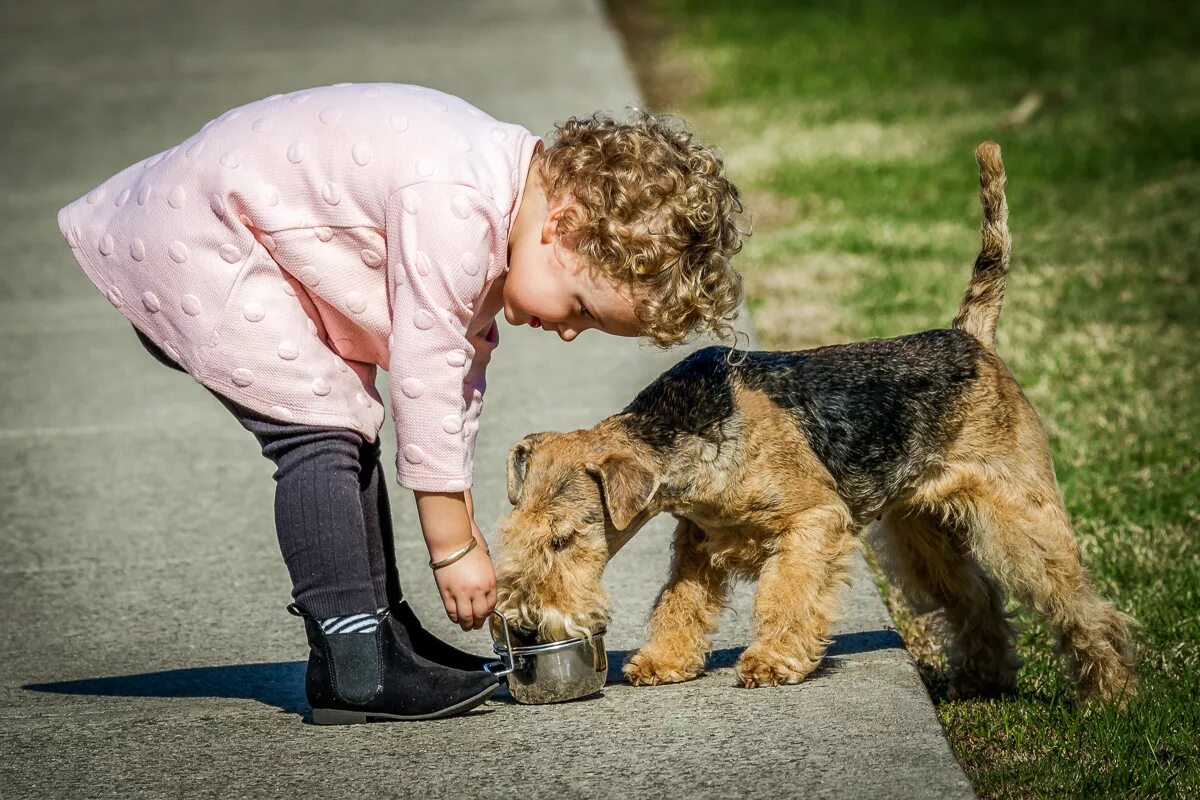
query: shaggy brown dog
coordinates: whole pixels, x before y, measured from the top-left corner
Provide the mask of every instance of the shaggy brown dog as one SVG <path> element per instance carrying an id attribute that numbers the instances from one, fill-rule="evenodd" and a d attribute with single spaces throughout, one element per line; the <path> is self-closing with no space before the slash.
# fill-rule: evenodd
<path id="1" fill-rule="evenodd" d="M 917 609 L 942 609 L 950 626 L 955 695 L 1011 692 L 1020 663 L 1004 601 L 1006 590 L 1041 614 L 1056 630 L 1082 696 L 1118 701 L 1135 690 L 1128 635 L 1132 620 L 1097 595 L 1090 583 L 1061 496 L 1040 420 L 993 346 L 1010 251 L 1000 147 L 988 141 L 978 148 L 983 209 L 982 244 L 964 300 L 950 329 L 798 352 L 734 352 L 713 346 L 690 355 L 646 388 L 625 410 L 584 431 L 533 434 L 512 447 L 508 465 L 508 493 L 515 508 L 502 524 L 497 607 L 514 626 L 548 640 L 588 634 L 607 624 L 610 604 L 600 582 L 607 562 L 650 518 L 664 511 L 677 517 L 672 571 L 651 615 L 647 642 L 624 668 L 634 685 L 683 682 L 700 674 L 731 578 L 757 579 L 754 640 L 739 658 L 736 673 L 745 687 L 799 683 L 821 662 L 838 612 L 837 597 L 861 525 L 878 520 L 876 540 L 887 564 Z"/>

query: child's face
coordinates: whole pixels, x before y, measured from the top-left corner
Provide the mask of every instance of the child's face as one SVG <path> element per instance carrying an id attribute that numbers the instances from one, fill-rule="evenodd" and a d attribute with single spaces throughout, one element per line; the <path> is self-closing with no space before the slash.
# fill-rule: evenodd
<path id="1" fill-rule="evenodd" d="M 555 333 L 564 341 L 570 342 L 585 330 L 594 329 L 619 336 L 637 336 L 639 332 L 635 300 L 627 289 L 619 289 L 601 278 L 593 277 L 580 258 L 560 240 L 556 228 L 566 203 L 553 207 L 546 206 L 545 214 L 519 215 L 510 237 L 509 268 L 503 291 L 505 319 L 511 324 L 531 326 Z"/>

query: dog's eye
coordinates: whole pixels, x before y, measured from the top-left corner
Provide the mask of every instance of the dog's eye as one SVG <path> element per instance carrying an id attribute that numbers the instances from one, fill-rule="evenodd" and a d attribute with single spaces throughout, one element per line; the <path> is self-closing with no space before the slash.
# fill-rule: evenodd
<path id="1" fill-rule="evenodd" d="M 565 533 L 555 534 L 551 539 L 550 544 L 551 548 L 556 551 L 562 551 L 569 543 L 573 534 L 569 532 Z"/>

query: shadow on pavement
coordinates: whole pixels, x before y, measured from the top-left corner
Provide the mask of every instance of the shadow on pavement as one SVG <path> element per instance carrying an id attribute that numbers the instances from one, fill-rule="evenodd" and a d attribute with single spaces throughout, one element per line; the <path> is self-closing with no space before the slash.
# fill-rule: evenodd
<path id="1" fill-rule="evenodd" d="M 305 661 L 293 661 L 191 668 L 147 673 L 25 685 L 23 689 L 47 693 L 90 696 L 180 698 L 220 697 L 224 698 L 254 700 L 290 713 L 306 714 L 308 706 L 304 693 Z M 834 636 L 826 658 L 904 647 L 895 630 L 882 629 Z M 706 663 L 706 670 L 734 667 L 744 648 L 719 648 L 710 654 Z M 608 651 L 609 669 L 607 683 L 624 683 L 621 667 L 635 650 Z M 827 660 L 812 677 L 817 677 L 832 667 Z M 496 699 L 505 699 L 503 692 Z"/>
<path id="2" fill-rule="evenodd" d="M 812 676 L 817 677 L 830 669 L 829 659 L 861 653 L 894 649 L 903 649 L 904 645 L 898 633 L 891 629 L 875 630 L 835 635 L 826 654 L 826 660 Z M 706 660 L 705 669 L 709 671 L 717 669 L 734 667 L 745 647 L 735 647 L 718 649 L 711 652 Z M 607 653 L 609 666 L 606 683 L 624 683 L 622 667 L 635 650 L 614 650 Z"/>
<path id="3" fill-rule="evenodd" d="M 190 668 L 138 674 L 25 685 L 26 690 L 58 694 L 121 697 L 157 697 L 161 698 L 216 697 L 256 700 L 286 712 L 303 713 L 309 708 L 304 693 L 305 661 L 294 661 Z"/>

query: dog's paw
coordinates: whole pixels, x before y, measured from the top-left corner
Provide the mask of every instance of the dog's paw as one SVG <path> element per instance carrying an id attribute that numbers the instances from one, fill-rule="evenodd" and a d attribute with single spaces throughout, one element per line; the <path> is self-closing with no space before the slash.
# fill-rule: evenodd
<path id="1" fill-rule="evenodd" d="M 792 684 L 797 684 L 803 681 L 817 664 L 806 659 L 802 661 L 790 658 L 783 658 L 776 654 L 762 654 L 751 648 L 744 652 L 739 659 L 735 670 L 739 681 L 746 688 Z"/>
<path id="2" fill-rule="evenodd" d="M 683 661 L 674 661 L 658 658 L 643 651 L 634 655 L 623 667 L 623 672 L 630 684 L 636 686 L 648 686 L 684 682 L 697 677 L 700 673 L 700 667 Z"/>

